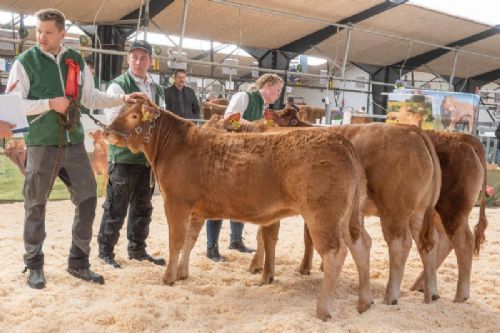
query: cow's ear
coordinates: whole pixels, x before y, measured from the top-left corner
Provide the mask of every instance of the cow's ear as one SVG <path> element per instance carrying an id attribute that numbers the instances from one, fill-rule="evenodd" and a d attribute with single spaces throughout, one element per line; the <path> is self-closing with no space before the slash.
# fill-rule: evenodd
<path id="1" fill-rule="evenodd" d="M 266 120 L 270 120 L 274 121 L 275 120 L 279 117 L 278 113 L 272 110 L 268 109 L 267 108 L 264 112 L 264 119 Z"/>
<path id="2" fill-rule="evenodd" d="M 227 119 L 231 122 L 232 121 L 239 121 L 241 118 L 241 114 L 239 113 L 235 113 L 230 115 L 229 115 Z"/>
<path id="3" fill-rule="evenodd" d="M 141 121 L 144 122 L 149 122 L 153 120 L 156 113 L 156 107 L 143 104 L 142 107 L 142 114 Z"/>
<path id="4" fill-rule="evenodd" d="M 95 133 L 91 131 L 89 132 L 89 136 L 93 138 L 94 139 L 95 139 L 95 135 L 94 137 Z"/>

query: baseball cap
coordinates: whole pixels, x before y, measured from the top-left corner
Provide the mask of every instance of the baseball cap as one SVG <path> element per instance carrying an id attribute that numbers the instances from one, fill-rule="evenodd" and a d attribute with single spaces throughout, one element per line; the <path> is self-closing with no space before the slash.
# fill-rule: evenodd
<path id="1" fill-rule="evenodd" d="M 128 52 L 130 53 L 132 50 L 137 49 L 141 49 L 145 51 L 149 54 L 152 55 L 152 46 L 147 41 L 139 40 L 135 40 L 131 45 Z"/>

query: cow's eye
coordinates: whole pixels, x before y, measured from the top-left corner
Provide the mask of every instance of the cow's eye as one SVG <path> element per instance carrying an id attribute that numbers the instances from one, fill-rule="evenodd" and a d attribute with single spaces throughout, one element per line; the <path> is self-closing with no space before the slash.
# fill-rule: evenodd
<path id="1" fill-rule="evenodd" d="M 133 116 L 132 114 L 132 119 L 137 120 L 138 118 L 138 117 L 135 113 Z"/>

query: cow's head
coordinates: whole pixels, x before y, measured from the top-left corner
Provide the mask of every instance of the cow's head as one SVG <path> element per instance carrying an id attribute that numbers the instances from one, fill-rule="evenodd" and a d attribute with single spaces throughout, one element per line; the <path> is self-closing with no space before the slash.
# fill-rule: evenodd
<path id="1" fill-rule="evenodd" d="M 309 127 L 313 126 L 309 123 L 300 119 L 298 115 L 298 108 L 291 106 L 279 111 L 265 110 L 264 115 L 264 119 L 269 122 L 270 120 L 275 126 L 282 127 Z"/>
<path id="2" fill-rule="evenodd" d="M 144 145 L 149 143 L 156 120 L 160 114 L 159 108 L 149 100 L 137 98 L 137 102 L 133 103 L 128 103 L 122 107 L 119 113 L 109 126 L 105 134 L 109 143 L 122 147 L 128 146 L 131 151 L 135 153 L 141 151 Z"/>

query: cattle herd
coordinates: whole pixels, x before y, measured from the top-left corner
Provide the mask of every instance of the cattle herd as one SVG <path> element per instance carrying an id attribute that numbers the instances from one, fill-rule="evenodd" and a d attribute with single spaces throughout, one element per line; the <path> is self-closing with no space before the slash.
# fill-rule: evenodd
<path id="1" fill-rule="evenodd" d="M 470 280 L 473 252 L 479 252 L 487 224 L 485 213 L 486 166 L 483 147 L 477 139 L 467 134 L 425 131 L 415 126 L 378 123 L 317 128 L 299 118 L 295 109 L 290 108 L 277 112 L 266 112 L 264 120 L 242 126 L 237 118 L 224 119 L 216 115 L 201 128 L 158 107 L 148 100 L 125 106 L 106 132 L 108 142 L 144 152 L 156 175 L 165 203 L 164 207 L 169 229 L 169 259 L 163 282 L 169 285 L 188 277 L 189 257 L 205 219 L 210 218 L 243 220 L 260 225 L 257 251 L 250 265 L 250 272 L 262 272 L 262 283 L 273 282 L 275 251 L 281 218 L 300 214 L 304 220 L 304 256 L 298 270 L 303 274 L 310 274 L 314 249 L 321 255 L 324 278 L 316 310 L 317 317 L 324 320 L 330 317 L 329 309 L 334 289 L 348 249 L 353 256 L 359 276 L 358 312 L 365 312 L 373 302 L 370 285 L 370 253 L 371 239 L 364 228 L 364 216 L 379 215 L 383 233 L 389 252 L 389 278 L 384 299 L 384 304 L 397 304 L 405 265 L 413 239 L 416 243 L 423 265 L 423 271 L 411 289 L 422 291 L 426 303 L 439 299 L 436 270 L 453 248 L 458 259 L 458 281 L 454 302 L 464 302 L 469 298 Z M 480 217 L 473 235 L 468 224 L 469 215 L 477 200 L 481 192 Z"/>
<path id="2" fill-rule="evenodd" d="M 312 127 L 308 121 L 314 121 L 313 110 L 287 108 L 281 111 L 266 111 L 264 119 L 250 124 L 240 124 L 238 116 L 225 119 L 220 115 L 226 106 L 224 100 L 215 100 L 203 106 L 204 116 L 212 118 L 201 128 L 167 111 L 161 110 L 150 101 L 142 100 L 125 105 L 104 134 L 110 143 L 128 147 L 134 152 L 143 151 L 153 169 L 163 196 L 169 234 L 169 261 L 162 281 L 169 286 L 189 276 L 189 256 L 205 220 L 209 218 L 239 220 L 261 225 L 257 236 L 257 250 L 249 268 L 252 273 L 262 272 L 262 284 L 272 283 L 274 277 L 275 251 L 281 219 L 300 214 L 304 221 L 304 255 L 299 267 L 300 274 L 310 274 L 314 249 L 321 255 L 324 277 L 316 309 L 316 316 L 323 321 L 329 318 L 333 293 L 348 249 L 358 269 L 359 285 L 357 309 L 360 313 L 368 310 L 373 302 L 370 284 L 370 255 L 371 239 L 364 227 L 364 216 L 378 215 L 389 253 L 389 276 L 383 303 L 397 304 L 406 261 L 413 241 L 416 243 L 424 269 L 411 288 L 423 292 L 425 303 L 439 299 L 436 271 L 451 251 L 455 251 L 458 263 L 458 280 L 454 302 L 464 302 L 469 298 L 470 281 L 473 253 L 478 253 L 483 240 L 487 223 L 485 212 L 486 165 L 483 146 L 474 136 L 460 133 L 425 131 L 416 126 L 378 123 L 338 126 L 326 128 Z M 97 145 L 100 155 L 93 158 L 92 163 L 100 174 L 106 175 L 105 147 Z M 480 218 L 472 234 L 468 223 L 469 215 L 480 193 Z M 104 140 L 103 133 L 95 132 L 92 136 L 96 145 Z"/>

